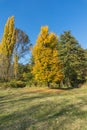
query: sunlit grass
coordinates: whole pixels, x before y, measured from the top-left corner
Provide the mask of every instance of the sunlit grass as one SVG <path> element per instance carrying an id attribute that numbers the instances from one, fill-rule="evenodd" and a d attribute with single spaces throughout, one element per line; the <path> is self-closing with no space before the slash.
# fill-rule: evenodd
<path id="1" fill-rule="evenodd" d="M 60 90 L 45 88 L 29 88 L 11 89 L 0 89 L 0 130 L 87 130 L 87 86 L 85 85 L 84 87 L 70 90 Z"/>

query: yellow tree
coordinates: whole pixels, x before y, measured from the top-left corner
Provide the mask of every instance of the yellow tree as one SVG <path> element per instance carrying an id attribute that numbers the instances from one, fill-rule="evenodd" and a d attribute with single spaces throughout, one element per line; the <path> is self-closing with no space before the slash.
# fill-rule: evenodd
<path id="1" fill-rule="evenodd" d="M 49 84 L 54 82 L 57 83 L 61 81 L 63 77 L 63 74 L 61 70 L 62 69 L 62 65 L 59 59 L 58 58 L 58 37 L 53 33 L 49 33 L 48 28 L 48 26 L 43 26 L 45 27 L 41 27 L 41 31 L 37 39 L 36 44 L 33 49 L 32 52 L 32 53 L 34 60 L 34 64 L 32 73 L 34 74 L 36 82 L 37 81 L 39 81 L 44 82 L 48 84 L 48 87 L 51 85 Z"/>
<path id="2" fill-rule="evenodd" d="M 2 39 L 0 47 L 0 55 L 2 58 L 1 57 L 2 61 L 3 66 L 4 64 L 3 69 L 3 75 L 5 80 L 8 80 L 9 76 L 9 71 L 10 65 L 12 58 L 13 51 L 16 38 L 15 35 L 14 20 L 14 16 L 10 17 L 9 17 L 7 21 L 4 29 L 4 33 Z"/>
<path id="3" fill-rule="evenodd" d="M 14 56 L 14 75 L 16 80 L 18 77 L 18 65 L 19 67 L 18 62 L 18 55 L 16 53 Z"/>

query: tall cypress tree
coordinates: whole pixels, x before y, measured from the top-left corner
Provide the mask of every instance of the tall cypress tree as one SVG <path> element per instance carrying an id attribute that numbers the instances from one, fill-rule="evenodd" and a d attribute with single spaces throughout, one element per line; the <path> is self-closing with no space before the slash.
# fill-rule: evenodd
<path id="1" fill-rule="evenodd" d="M 9 72 L 11 63 L 12 57 L 14 46 L 16 39 L 15 35 L 14 20 L 14 16 L 10 17 L 9 17 L 7 21 L 5 26 L 3 35 L 0 48 L 0 54 L 2 58 L 1 57 L 2 61 L 3 66 L 4 65 L 2 69 L 3 73 L 3 78 L 6 80 L 10 79 L 9 78 Z"/>

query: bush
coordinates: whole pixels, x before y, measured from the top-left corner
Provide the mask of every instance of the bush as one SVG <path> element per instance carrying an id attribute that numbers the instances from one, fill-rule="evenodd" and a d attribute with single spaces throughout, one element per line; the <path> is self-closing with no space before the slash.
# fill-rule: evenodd
<path id="1" fill-rule="evenodd" d="M 17 87 L 21 87 L 22 88 L 26 86 L 26 83 L 22 81 L 17 81 Z"/>
<path id="2" fill-rule="evenodd" d="M 37 82 L 33 80 L 30 80 L 26 82 L 26 86 L 29 87 L 33 87 L 31 86 L 36 87 L 38 86 Z"/>
<path id="3" fill-rule="evenodd" d="M 4 82 L 0 83 L 0 88 L 22 88 L 26 86 L 26 83 L 22 81 L 11 80 L 10 82 Z"/>
<path id="4" fill-rule="evenodd" d="M 50 88 L 52 89 L 56 89 L 60 88 L 59 84 L 54 83 L 50 83 Z"/>
<path id="5" fill-rule="evenodd" d="M 26 86 L 26 83 L 20 80 L 16 81 L 17 80 L 14 80 L 10 81 L 10 86 L 16 88 L 22 88 Z"/>

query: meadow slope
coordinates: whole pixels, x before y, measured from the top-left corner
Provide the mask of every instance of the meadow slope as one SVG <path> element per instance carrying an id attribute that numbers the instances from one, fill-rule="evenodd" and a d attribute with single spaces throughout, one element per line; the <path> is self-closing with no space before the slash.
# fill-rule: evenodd
<path id="1" fill-rule="evenodd" d="M 29 88 L 11 89 L 0 89 L 0 130 L 87 130 L 87 87 L 86 85 L 81 88 L 74 89 L 70 90 L 60 90 L 44 88 Z"/>

